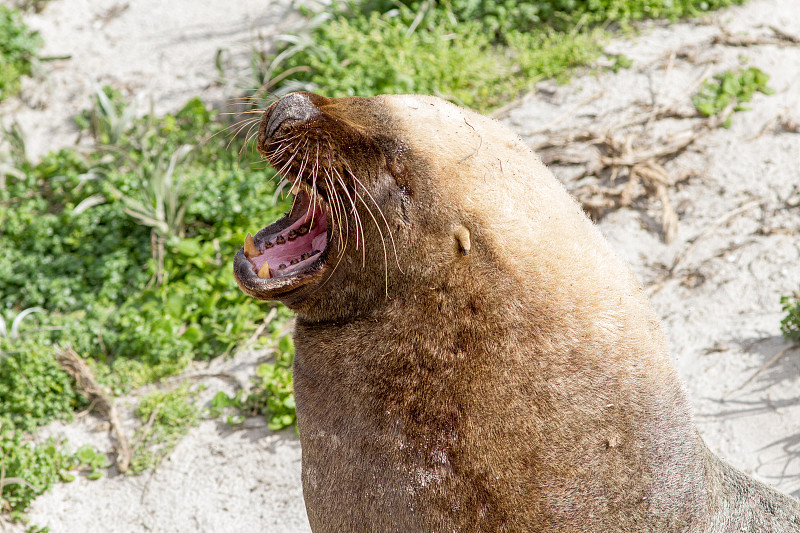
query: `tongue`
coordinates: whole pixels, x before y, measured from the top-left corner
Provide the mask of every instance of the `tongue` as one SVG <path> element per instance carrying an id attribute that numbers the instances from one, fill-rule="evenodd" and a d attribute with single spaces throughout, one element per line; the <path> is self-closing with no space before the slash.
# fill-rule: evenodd
<path id="1" fill-rule="evenodd" d="M 327 244 L 327 232 L 323 232 L 313 238 L 312 245 L 313 250 L 324 250 Z"/>

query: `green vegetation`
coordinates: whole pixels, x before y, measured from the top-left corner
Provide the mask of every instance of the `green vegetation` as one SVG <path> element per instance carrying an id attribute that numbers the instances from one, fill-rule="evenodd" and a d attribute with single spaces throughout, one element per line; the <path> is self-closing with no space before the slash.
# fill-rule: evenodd
<path id="1" fill-rule="evenodd" d="M 692 100 L 696 110 L 705 116 L 713 116 L 728 110 L 732 112 L 750 110 L 744 103 L 750 101 L 755 92 L 760 92 L 764 94 L 773 94 L 773 90 L 767 86 L 770 76 L 754 66 L 746 69 L 728 71 L 718 74 L 711 80 L 704 82 Z M 721 125 L 728 129 L 732 123 L 730 114 Z"/>
<path id="2" fill-rule="evenodd" d="M 507 102 L 542 78 L 564 78 L 572 67 L 587 64 L 599 55 L 605 35 L 600 26 L 616 25 L 626 27 L 630 22 L 650 17 L 673 19 L 696 15 L 708 10 L 739 3 L 744 0 L 598 0 L 590 2 L 571 0 L 541 0 L 532 2 L 481 0 L 353 0 L 333 3 L 332 15 L 309 13 L 310 26 L 298 34 L 284 36 L 278 53 L 261 61 L 262 82 L 269 85 L 279 78 L 285 90 L 301 88 L 319 91 L 329 96 L 368 95 L 383 93 L 417 93 L 436 94 L 482 111 L 493 109 Z"/>
<path id="3" fill-rule="evenodd" d="M 275 332 L 272 337 L 272 345 L 275 351 L 275 359 L 273 363 L 265 363 L 258 366 L 252 387 L 249 391 L 240 390 L 232 397 L 223 392 L 218 392 L 212 400 L 208 413 L 212 417 L 227 415 L 227 422 L 233 425 L 241 423 L 244 419 L 240 412 L 251 416 L 261 414 L 266 417 L 269 429 L 278 430 L 294 425 L 296 421 L 295 406 L 291 372 L 294 355 L 294 346 L 291 337 L 286 333 Z M 238 414 L 230 414 L 232 410 Z"/>
<path id="4" fill-rule="evenodd" d="M 283 66 L 286 70 L 310 67 L 310 71 L 298 71 L 289 78 L 307 88 L 321 91 L 329 96 L 368 95 L 383 93 L 423 93 L 444 95 L 464 105 L 480 109 L 496 107 L 537 80 L 563 74 L 568 66 L 586 63 L 598 55 L 600 32 L 580 33 L 567 40 L 563 35 L 543 32 L 532 34 L 517 32 L 508 36 L 508 43 L 500 50 L 477 21 L 454 22 L 447 11 L 433 9 L 425 18 L 424 26 L 410 32 L 417 18 L 411 9 L 403 7 L 391 15 L 378 13 L 351 15 L 342 14 L 315 29 L 313 45 L 288 57 Z M 392 56 L 392 61 L 386 61 L 387 54 Z"/>
<path id="5" fill-rule="evenodd" d="M 42 43 L 37 33 L 32 31 L 23 23 L 20 12 L 0 3 L 0 101 L 16 94 L 20 88 L 20 80 L 24 75 L 31 75 L 36 54 Z"/>
<path id="6" fill-rule="evenodd" d="M 15 310 L 37 305 L 47 310 L 37 338 L 44 346 L 70 342 L 77 352 L 87 355 L 100 377 L 118 393 L 180 371 L 189 361 L 228 353 L 252 334 L 266 307 L 241 293 L 230 275 L 230 259 L 243 241 L 244 233 L 264 220 L 276 219 L 283 208 L 270 202 L 275 188 L 269 173 L 238 162 L 236 150 L 228 150 L 224 135 L 209 136 L 223 127 L 201 103 L 194 99 L 176 114 L 156 119 L 148 116 L 134 122 L 111 148 L 99 144 L 97 151 L 86 156 L 67 150 L 51 154 L 36 166 L 24 160 L 17 164 L 24 176 L 7 176 L 5 189 L 0 190 L 0 243 L 7 252 L 0 260 L 0 309 Z"/>
<path id="7" fill-rule="evenodd" d="M 187 382 L 176 389 L 165 392 L 155 391 L 141 400 L 136 412 L 142 424 L 136 435 L 131 469 L 135 473 L 157 466 L 172 450 L 191 427 L 198 423 L 200 411 L 194 402 L 199 391 L 190 389 Z"/>
<path id="8" fill-rule="evenodd" d="M 791 296 L 785 296 L 781 298 L 782 308 L 786 315 L 781 322 L 781 329 L 783 333 L 787 338 L 796 342 L 800 342 L 800 293 L 796 293 Z"/>
<path id="9" fill-rule="evenodd" d="M 38 426 L 54 419 L 69 419 L 76 408 L 85 405 L 85 400 L 74 392 L 70 379 L 62 370 L 49 347 L 32 342 L 19 342 L 9 348 L 7 340 L 0 339 L 0 421 L 4 421 L 4 425 L 26 431 L 33 431 Z"/>
<path id="10" fill-rule="evenodd" d="M 27 435 L 40 425 L 55 419 L 70 419 L 75 409 L 86 406 L 86 400 L 75 393 L 70 380 L 58 364 L 50 347 L 37 342 L 29 327 L 40 308 L 28 308 L 7 321 L 0 314 L 0 512 L 9 514 L 11 518 L 21 518 L 24 511 L 36 497 L 58 481 L 70 481 L 75 478 L 68 470 L 85 466 L 81 457 L 72 454 L 65 444 L 52 439 L 42 443 L 33 442 Z"/>
<path id="11" fill-rule="evenodd" d="M 106 456 L 89 445 L 82 445 L 75 453 L 75 457 L 79 463 L 75 466 L 85 473 L 87 479 L 94 480 L 100 479 L 103 475 L 103 471 L 110 466 L 109 462 Z M 68 477 L 65 481 L 72 481 Z"/>
<path id="12" fill-rule="evenodd" d="M 75 459 L 64 444 L 52 439 L 39 445 L 25 440 L 22 434 L 0 422 L 0 511 L 10 514 L 11 519 L 19 519 L 33 500 L 57 482 L 70 480 L 68 471 L 75 465 Z"/>
<path id="13" fill-rule="evenodd" d="M 35 498 L 46 491 L 56 482 L 70 482 L 76 478 L 70 471 L 86 472 L 89 479 L 97 479 L 102 476 L 102 469 L 107 468 L 106 457 L 89 446 L 83 446 L 74 455 L 65 443 L 52 438 L 40 443 L 36 443 L 25 437 L 23 432 L 18 431 L 4 419 L 0 418 L 0 513 L 7 513 L 11 519 L 22 519 L 24 512 Z"/>
<path id="14" fill-rule="evenodd" d="M 296 418 L 291 369 L 293 360 L 294 348 L 289 337 L 284 337 L 287 345 L 286 350 L 277 356 L 276 362 L 262 364 L 257 367 L 253 390 L 243 400 L 243 407 L 252 414 L 264 414 L 268 421 L 269 429 L 278 430 L 295 424 Z"/>
<path id="15" fill-rule="evenodd" d="M 69 419 L 76 409 L 87 408 L 87 400 L 75 392 L 72 381 L 53 357 L 56 347 L 70 345 L 85 358 L 101 383 L 117 394 L 181 371 L 192 359 L 207 359 L 234 351 L 251 337 L 270 307 L 242 294 L 231 275 L 230 260 L 248 232 L 279 216 L 288 206 L 273 200 L 275 189 L 272 172 L 253 166 L 254 155 L 238 152 L 243 142 L 225 135 L 223 122 L 196 99 L 175 114 L 135 119 L 115 93 L 105 89 L 82 123 L 97 144 L 89 154 L 67 149 L 52 153 L 36 164 L 24 158 L 24 147 L 16 138 L 6 164 L 0 172 L 0 316 L 0 418 L 5 474 L 0 509 L 9 512 L 23 511 L 33 498 L 57 480 L 69 480 L 68 469 L 78 467 L 91 479 L 102 475 L 106 459 L 83 448 L 73 455 L 60 443 L 31 444 L 29 434 L 52 419 Z M 145 418 L 153 416 L 153 404 L 162 404 L 137 450 L 133 470 L 145 469 L 174 445 L 183 430 L 175 429 L 188 419 L 180 404 L 181 394 L 146 400 L 138 413 Z"/>

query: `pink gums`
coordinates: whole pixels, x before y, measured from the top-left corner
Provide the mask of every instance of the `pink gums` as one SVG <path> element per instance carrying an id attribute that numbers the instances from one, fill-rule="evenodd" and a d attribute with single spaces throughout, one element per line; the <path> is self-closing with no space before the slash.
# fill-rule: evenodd
<path id="1" fill-rule="evenodd" d="M 258 246 L 261 255 L 249 258 L 257 273 L 264 263 L 269 262 L 270 277 L 285 275 L 307 266 L 318 258 L 319 253 L 311 255 L 314 251 L 323 252 L 327 245 L 327 220 L 319 205 L 314 205 L 313 210 L 309 209 L 305 215 L 277 234 L 270 235 L 268 239 L 274 246 L 266 248 L 264 242 Z M 314 227 L 304 235 L 297 234 L 296 238 L 290 241 L 288 236 L 290 231 L 296 231 L 303 225 L 310 226 L 313 222 Z M 277 244 L 278 237 L 283 237 L 285 244 Z M 301 256 L 306 253 L 310 255 L 304 261 Z M 298 259 L 297 264 L 291 264 L 292 259 Z M 280 265 L 285 265 L 284 269 L 279 269 Z"/>

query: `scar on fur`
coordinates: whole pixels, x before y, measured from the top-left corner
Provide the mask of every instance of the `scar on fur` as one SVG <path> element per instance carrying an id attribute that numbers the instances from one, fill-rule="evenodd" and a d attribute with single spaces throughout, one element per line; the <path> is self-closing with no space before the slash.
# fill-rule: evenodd
<path id="1" fill-rule="evenodd" d="M 458 226 L 454 231 L 454 235 L 459 246 L 461 250 L 462 255 L 466 255 L 470 252 L 471 246 L 471 240 L 469 231 L 463 226 Z"/>
<path id="2" fill-rule="evenodd" d="M 478 152 L 482 146 L 483 137 L 479 135 L 479 144 L 477 148 L 471 153 L 464 157 L 458 161 L 459 164 L 462 163 L 471 157 L 478 153 Z"/>

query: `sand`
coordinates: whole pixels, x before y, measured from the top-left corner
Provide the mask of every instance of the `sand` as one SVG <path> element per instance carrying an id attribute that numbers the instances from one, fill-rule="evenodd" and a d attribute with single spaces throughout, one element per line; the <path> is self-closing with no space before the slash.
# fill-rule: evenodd
<path id="1" fill-rule="evenodd" d="M 690 23 L 646 25 L 639 35 L 610 42 L 608 51 L 633 58 L 633 67 L 614 73 L 604 69 L 579 76 L 562 86 L 545 81 L 504 113 L 502 119 L 534 146 L 565 132 L 593 129 L 623 132 L 620 121 L 655 106 L 691 112 L 688 90 L 709 75 L 740 66 L 755 66 L 770 74 L 774 95 L 755 94 L 750 111 L 734 113 L 730 129 L 717 128 L 705 133 L 666 166 L 673 176 L 686 170 L 690 177 L 667 191 L 678 221 L 675 239 L 668 245 L 661 230 L 662 203 L 657 198 L 641 198 L 628 207 L 609 212 L 599 222 L 599 227 L 643 282 L 666 329 L 672 356 L 690 396 L 699 430 L 711 448 L 733 464 L 760 479 L 798 497 L 800 493 L 800 355 L 780 334 L 780 297 L 800 288 L 800 132 L 800 46 L 777 38 L 770 26 L 800 38 L 800 4 L 792 0 L 752 0 L 748 5 L 720 12 Z M 44 80 L 26 83 L 22 98 L 0 105 L 2 120 L 17 119 L 24 130 L 32 157 L 76 140 L 70 116 L 88 105 L 90 94 L 106 83 L 138 96 L 145 112 L 151 100 L 157 112 L 173 111 L 195 94 L 214 104 L 248 86 L 247 65 L 252 44 L 286 31 L 287 9 L 281 2 L 192 2 L 52 0 L 41 13 L 26 19 L 44 35 L 46 55 L 71 55 L 70 59 L 45 64 Z M 111 474 L 95 482 L 80 477 L 72 483 L 59 485 L 37 500 L 29 513 L 32 523 L 61 532 L 308 532 L 300 485 L 300 446 L 293 429 L 272 433 L 260 419 L 250 419 L 243 429 L 232 429 L 219 420 L 205 420 L 191 431 L 154 473 L 136 477 Z M 49 426 L 47 433 L 66 435 L 75 446 L 85 442 L 110 450 L 108 436 L 91 416 L 69 425 Z M 646 130 L 630 132 L 634 146 L 645 139 L 657 143 L 667 135 L 699 123 L 701 119 L 654 119 Z M 244 383 L 263 354 L 244 353 L 229 361 L 216 361 L 211 368 L 193 367 L 190 373 L 232 372 Z M 581 166 L 553 164 L 554 173 L 571 188 Z M 213 60 L 218 49 L 225 50 L 228 78 L 221 82 Z M 204 398 L 231 385 L 216 378 L 196 379 L 209 385 Z M 743 36 L 764 41 L 747 47 L 731 45 Z M 725 29 L 735 37 L 714 45 Z M 20 525 L 5 525 L 5 531 L 24 532 Z M 134 397 L 120 400 L 129 413 Z"/>

